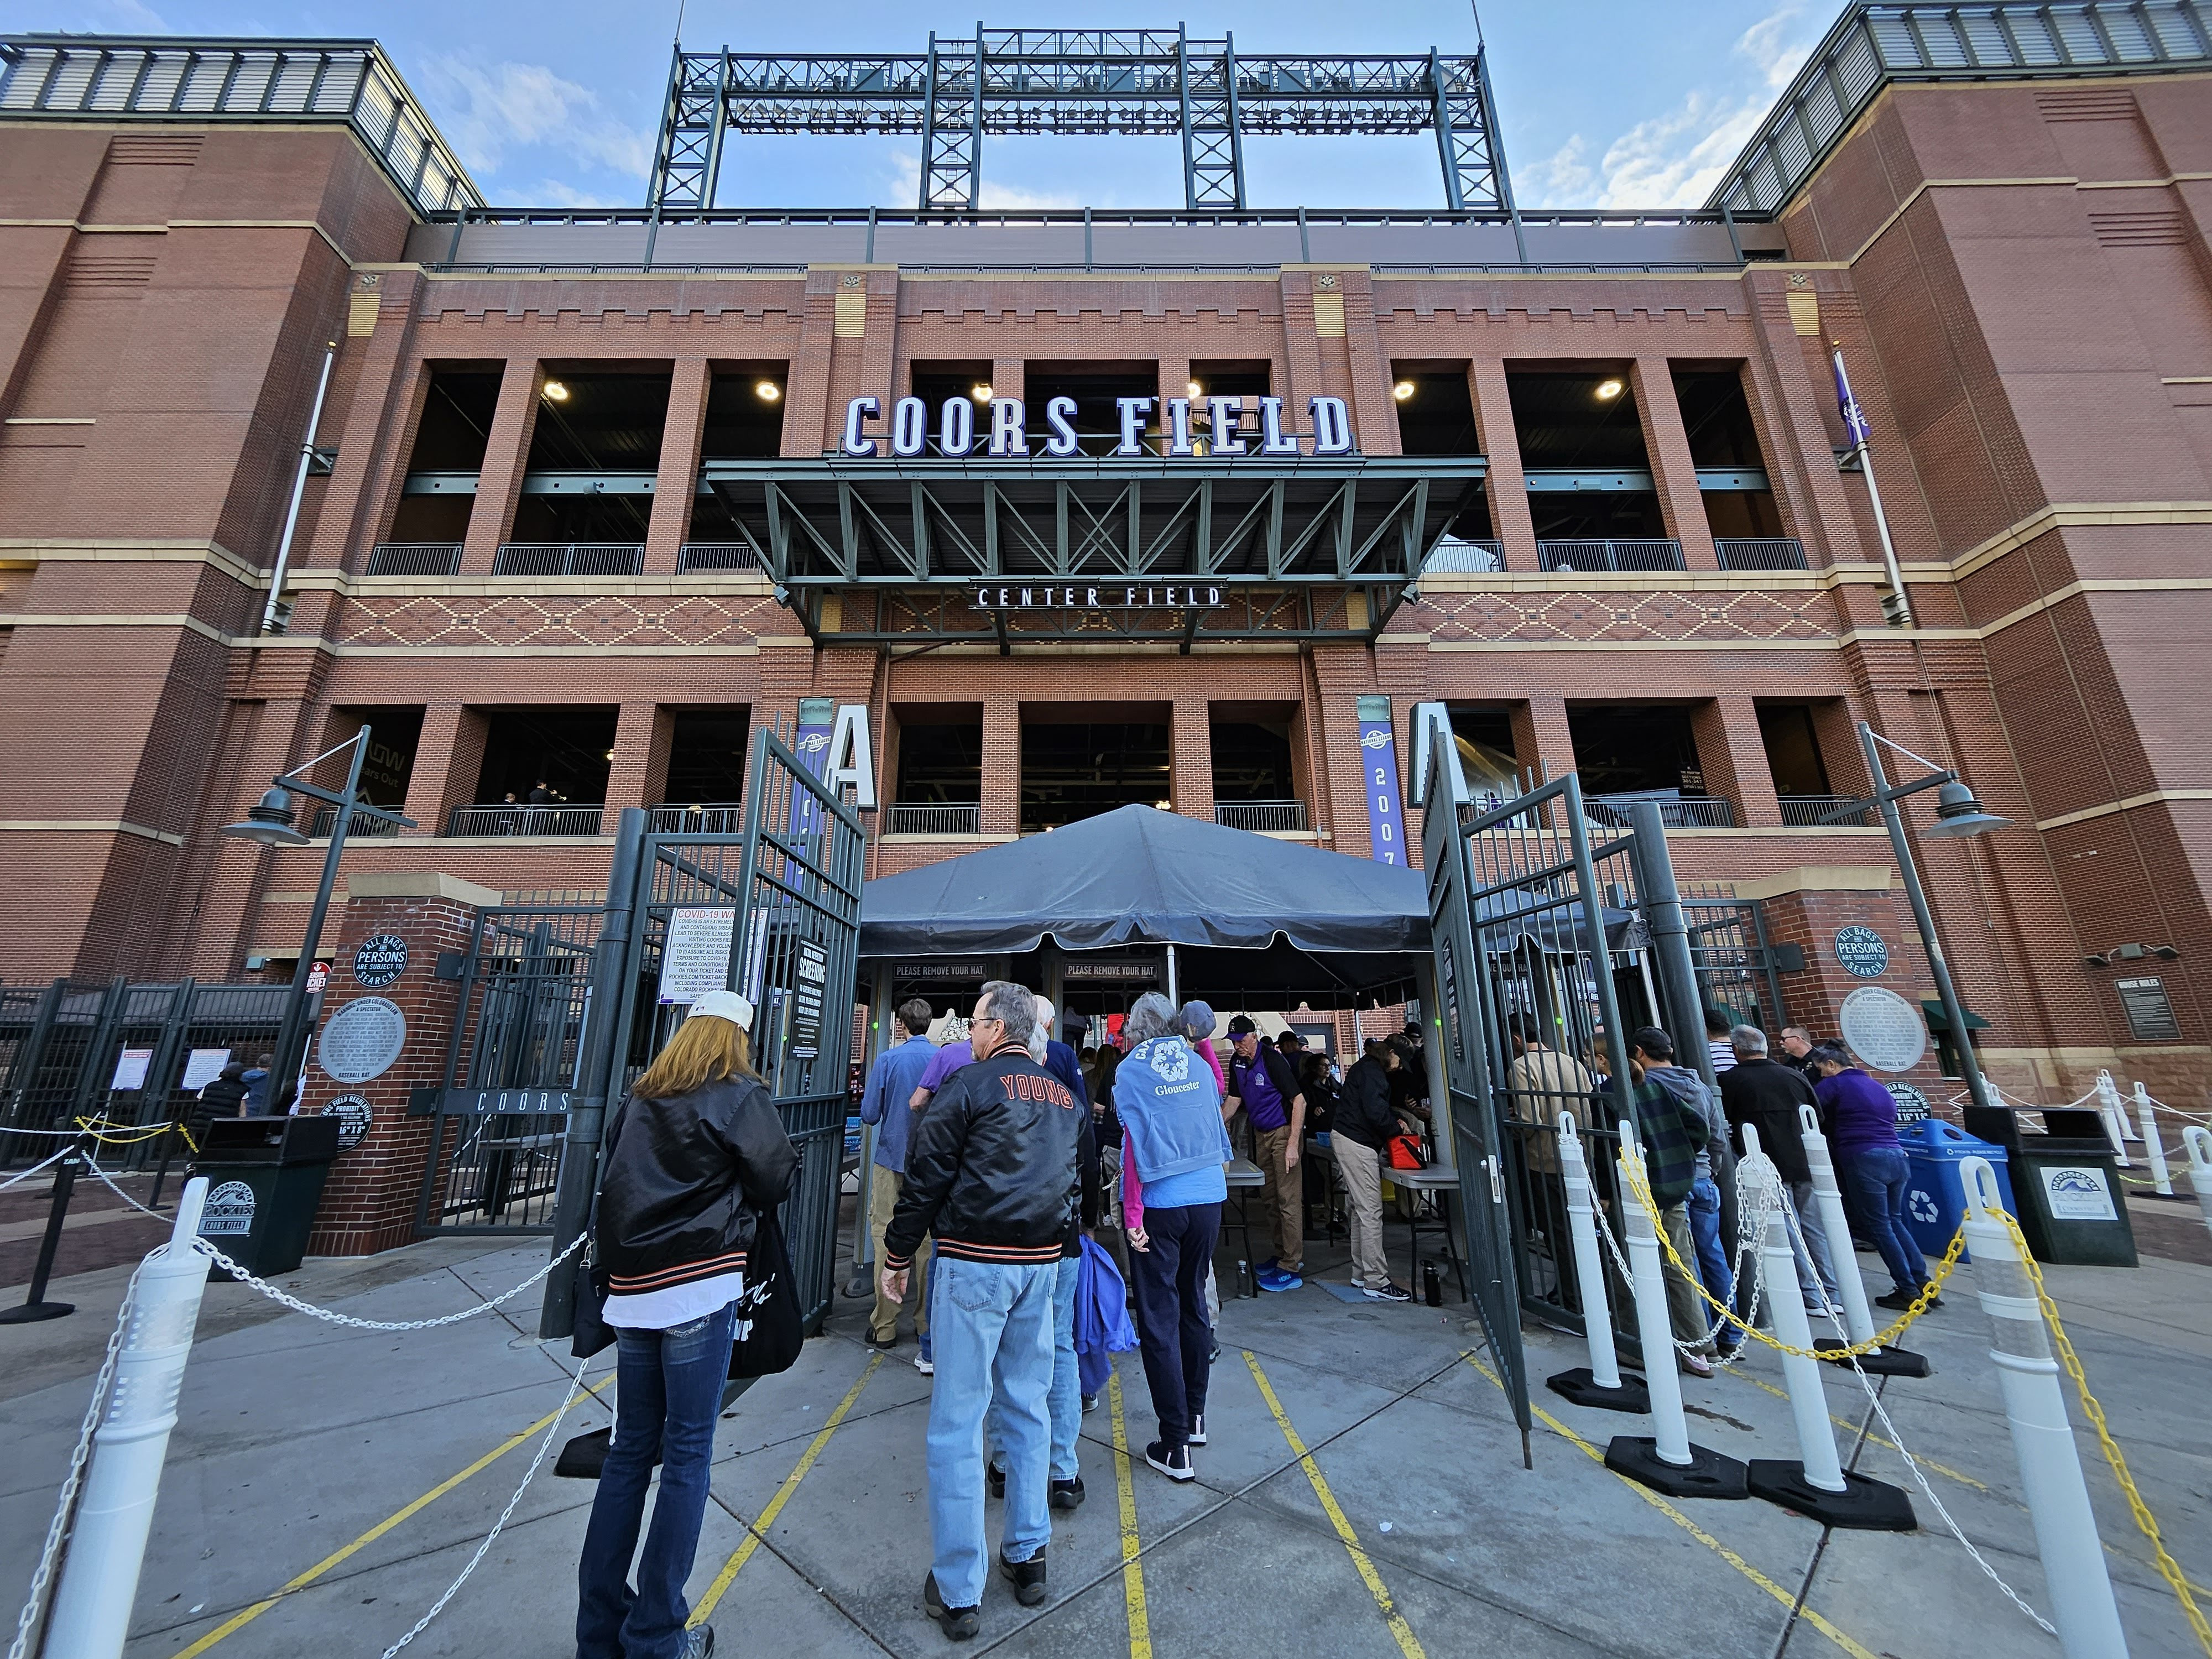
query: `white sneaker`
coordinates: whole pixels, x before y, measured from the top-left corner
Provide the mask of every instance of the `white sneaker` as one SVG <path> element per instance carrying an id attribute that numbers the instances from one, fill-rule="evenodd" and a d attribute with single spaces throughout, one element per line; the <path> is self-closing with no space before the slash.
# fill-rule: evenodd
<path id="1" fill-rule="evenodd" d="M 933 1359 L 926 1355 L 918 1353 L 913 1362 L 917 1371 L 926 1376 L 933 1376 L 934 1368 Z"/>

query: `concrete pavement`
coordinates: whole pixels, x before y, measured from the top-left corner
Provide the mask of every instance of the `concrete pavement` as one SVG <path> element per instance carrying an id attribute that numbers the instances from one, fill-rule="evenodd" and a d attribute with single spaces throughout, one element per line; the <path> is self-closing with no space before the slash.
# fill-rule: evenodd
<path id="1" fill-rule="evenodd" d="M 1531 1329 L 1528 1356 L 1540 1410 L 1530 1471 L 1503 1396 L 1475 1359 L 1466 1308 L 1344 1304 L 1312 1284 L 1297 1292 L 1228 1304 L 1197 1482 L 1174 1486 L 1141 1464 L 1153 1425 L 1136 1356 L 1121 1358 L 1121 1431 L 1134 1465 L 1116 1459 L 1113 1401 L 1084 1420 L 1085 1508 L 1055 1518 L 1049 1601 L 1028 1611 L 994 1582 L 975 1652 L 1109 1656 L 1280 1650 L 1369 1655 L 1893 1655 L 2058 1652 L 1975 1567 L 1916 1489 L 1919 1534 L 1834 1534 L 1761 1503 L 1666 1504 L 1601 1468 L 1595 1453 L 1642 1420 L 1575 1408 L 1541 1390 L 1542 1376 L 1580 1361 L 1580 1344 Z M 533 1340 L 534 1291 L 499 1313 L 430 1333 L 372 1334 L 333 1328 L 214 1285 L 187 1379 L 128 1650 L 134 1656 L 377 1655 L 447 1585 L 509 1499 L 566 1389 L 564 1347 Z M 712 1614 L 725 1652 L 931 1655 L 948 1647 L 919 1607 L 928 1552 L 922 1437 L 928 1389 L 905 1346 L 880 1358 L 863 1346 L 862 1304 L 840 1298 L 825 1335 L 725 1416 L 693 1599 L 747 1552 Z M 2050 1269 L 2052 1289 L 2170 1547 L 2198 1585 L 2212 1581 L 2212 1437 L 2202 1412 L 2212 1346 L 2212 1268 L 2155 1259 L 2136 1272 Z M 1937 1375 L 1887 1385 L 1884 1402 L 1953 1515 L 1998 1572 L 2039 1607 L 2044 1591 L 1976 1304 L 1965 1285 L 1915 1332 Z M 98 1356 L 124 1270 L 56 1285 L 86 1308 L 76 1319 L 0 1333 L 1 1416 L 18 1451 L 0 1480 L 0 1565 L 9 1583 L 26 1583 Z M 473 1578 L 410 1653 L 555 1655 L 570 1651 L 574 1564 L 592 1487 L 553 1477 L 549 1461 Z M 291 1288 L 365 1317 L 443 1314 L 514 1283 L 543 1261 L 543 1246 L 442 1239 L 362 1263 L 310 1263 Z M 2132 1652 L 2147 1657 L 2197 1651 L 2087 1435 L 2081 1438 Z M 1685 1378 L 1693 1438 L 1737 1457 L 1795 1455 L 1778 1366 L 1763 1356 L 1709 1382 Z M 1850 1373 L 1825 1373 L 1845 1462 L 1879 1479 L 1911 1483 Z M 580 1401 L 555 1441 L 607 1422 L 605 1406 Z"/>

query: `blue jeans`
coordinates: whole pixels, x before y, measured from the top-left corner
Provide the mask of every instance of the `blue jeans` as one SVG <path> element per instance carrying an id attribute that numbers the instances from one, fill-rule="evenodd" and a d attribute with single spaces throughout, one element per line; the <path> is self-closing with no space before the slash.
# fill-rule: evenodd
<path id="1" fill-rule="evenodd" d="M 1849 1152 L 1837 1160 L 1842 1189 L 1853 1201 L 1898 1289 L 1915 1295 L 1929 1278 L 1925 1260 L 1911 1235 L 1899 1218 L 1909 1179 L 1909 1161 L 1901 1149 L 1893 1146 Z"/>
<path id="2" fill-rule="evenodd" d="M 1052 1433 L 1048 1401 L 1053 1377 L 1054 1310 L 1059 1264 L 988 1265 L 947 1256 L 940 1248 L 933 1259 L 931 1317 L 935 1368 L 927 1437 L 934 1575 L 939 1595 L 949 1607 L 978 1606 L 987 1577 L 983 1429 L 995 1397 L 1000 1446 L 1007 1462 L 1007 1489 L 1000 1547 L 1003 1559 L 1030 1560 L 1049 1542 L 1048 1487 Z"/>
<path id="3" fill-rule="evenodd" d="M 1729 1304 L 1733 1289 L 1733 1278 L 1727 1252 L 1720 1239 L 1721 1198 L 1718 1186 L 1710 1176 L 1695 1179 L 1686 1202 L 1699 1276 L 1705 1291 L 1719 1303 Z M 1734 1347 L 1742 1340 L 1733 1328 L 1718 1333 L 1722 1347 Z M 1717 1326 L 1717 1314 L 1708 1322 Z"/>
<path id="4" fill-rule="evenodd" d="M 672 1659 L 683 1650 L 690 1608 L 683 1590 L 692 1569 L 707 1500 L 714 1426 L 731 1353 L 733 1304 L 691 1323 L 665 1330 L 619 1328 L 616 1428 L 594 1500 L 579 1565 L 578 1659 Z M 661 1462 L 660 1488 L 632 1591 L 628 1581 L 655 1457 Z"/>
<path id="5" fill-rule="evenodd" d="M 1079 1258 L 1064 1258 L 1059 1262 L 1054 1297 L 1054 1353 L 1048 1404 L 1051 1438 L 1050 1474 L 1054 1480 L 1072 1480 L 1080 1474 L 1076 1444 L 1080 1425 L 1080 1382 L 1074 1336 L 1076 1290 L 1079 1274 Z M 986 1420 L 986 1436 L 994 1467 L 1003 1471 L 1006 1465 L 1000 1423 L 1002 1413 L 995 1391 Z"/>

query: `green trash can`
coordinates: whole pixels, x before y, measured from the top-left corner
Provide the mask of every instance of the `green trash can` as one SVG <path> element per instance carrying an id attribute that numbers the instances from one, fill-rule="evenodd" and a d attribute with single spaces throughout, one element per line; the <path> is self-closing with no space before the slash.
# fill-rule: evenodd
<path id="1" fill-rule="evenodd" d="M 206 1176 L 210 1182 L 198 1234 L 241 1267 L 262 1278 L 294 1270 L 301 1264 L 331 1164 L 337 1154 L 341 1118 L 313 1115 L 216 1120 L 210 1124 L 204 1146 L 188 1174 Z M 229 1278 L 219 1267 L 211 1267 L 210 1277 Z"/>
<path id="2" fill-rule="evenodd" d="M 1966 1113 L 1968 1130 L 2006 1146 L 2017 1220 L 2036 1261 L 2054 1265 L 2136 1267 L 2138 1259 L 2122 1182 L 2098 1113 L 2054 1109 L 2044 1112 L 2048 1133 L 2023 1132 L 2013 1110 L 1983 1113 L 1969 1107 Z"/>

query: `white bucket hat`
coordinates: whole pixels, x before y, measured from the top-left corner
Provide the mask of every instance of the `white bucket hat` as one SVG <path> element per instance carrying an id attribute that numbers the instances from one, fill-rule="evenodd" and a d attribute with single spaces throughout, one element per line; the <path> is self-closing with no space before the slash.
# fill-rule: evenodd
<path id="1" fill-rule="evenodd" d="M 754 1007 L 746 999 L 734 992 L 724 989 L 710 991 L 702 994 L 690 1006 L 688 1018 L 708 1017 L 727 1020 L 749 1031 L 754 1018 Z"/>

